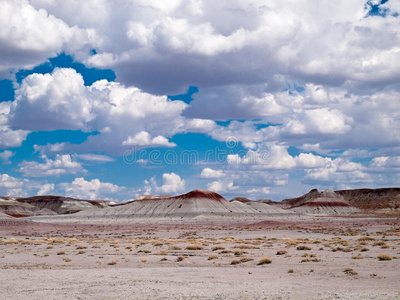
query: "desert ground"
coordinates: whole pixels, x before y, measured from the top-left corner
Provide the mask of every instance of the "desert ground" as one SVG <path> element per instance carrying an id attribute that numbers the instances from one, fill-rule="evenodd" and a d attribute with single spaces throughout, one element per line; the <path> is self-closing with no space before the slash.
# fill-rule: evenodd
<path id="1" fill-rule="evenodd" d="M 266 220 L 234 223 L 154 224 L 136 224 L 132 222 L 125 224 L 94 224 L 46 223 L 20 219 L 1 219 L 0 224 L 0 290 L 2 299 L 400 299 L 400 219 L 396 216 L 326 217 L 294 217 L 283 220 L 278 216 L 271 216 Z"/>

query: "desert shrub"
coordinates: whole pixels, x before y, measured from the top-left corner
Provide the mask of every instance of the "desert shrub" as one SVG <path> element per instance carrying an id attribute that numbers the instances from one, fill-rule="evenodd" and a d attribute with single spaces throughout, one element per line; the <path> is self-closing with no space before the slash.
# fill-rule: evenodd
<path id="1" fill-rule="evenodd" d="M 316 257 L 316 254 L 312 253 L 311 254 L 307 253 L 305 253 L 301 256 L 304 257 Z"/>
<path id="2" fill-rule="evenodd" d="M 63 261 L 66 262 L 71 262 L 71 259 L 69 258 L 64 258 Z"/>
<path id="3" fill-rule="evenodd" d="M 360 249 L 361 252 L 365 252 L 370 250 L 369 249 L 365 247 L 363 247 L 364 248 Z"/>
<path id="4" fill-rule="evenodd" d="M 236 260 L 232 260 L 230 264 L 233 265 L 240 264 L 241 262 L 240 261 L 235 259 Z"/>
<path id="5" fill-rule="evenodd" d="M 293 269 L 289 269 L 287 273 L 294 273 L 294 270 Z"/>
<path id="6" fill-rule="evenodd" d="M 234 251 L 234 255 L 236 256 L 240 256 L 246 253 L 247 253 L 247 252 L 239 250 L 235 250 L 237 251 Z"/>
<path id="7" fill-rule="evenodd" d="M 195 244 L 190 244 L 186 246 L 186 250 L 202 250 L 204 249 L 201 245 Z"/>
<path id="8" fill-rule="evenodd" d="M 302 259 L 301 262 L 319 262 L 322 260 L 316 257 L 306 257 Z"/>
<path id="9" fill-rule="evenodd" d="M 233 252 L 229 250 L 224 250 L 218 253 L 221 254 L 228 254 Z"/>
<path id="10" fill-rule="evenodd" d="M 78 245 L 76 249 L 79 250 L 83 249 L 87 249 L 87 246 L 82 245 Z"/>
<path id="11" fill-rule="evenodd" d="M 79 250 L 78 255 L 87 253 L 84 251 L 80 251 Z"/>
<path id="12" fill-rule="evenodd" d="M 169 250 L 175 251 L 176 250 L 181 250 L 181 248 L 175 245 L 171 245 L 170 247 L 169 245 Z"/>
<path id="13" fill-rule="evenodd" d="M 361 237 L 357 240 L 360 241 L 375 241 L 376 239 L 372 237 L 366 236 L 362 236 L 364 237 Z"/>
<path id="14" fill-rule="evenodd" d="M 277 255 L 282 255 L 287 254 L 287 250 L 281 249 L 282 250 L 278 250 L 276 254 Z"/>
<path id="15" fill-rule="evenodd" d="M 109 261 L 107 264 L 108 265 L 116 265 L 117 264 L 116 260 L 112 259 L 114 260 Z"/>
<path id="16" fill-rule="evenodd" d="M 382 261 L 388 260 L 392 260 L 392 259 L 389 255 L 381 253 L 381 254 L 378 255 L 378 259 Z"/>
<path id="17" fill-rule="evenodd" d="M 61 251 L 57 252 L 57 255 L 64 255 L 66 253 L 64 251 Z"/>
<path id="18" fill-rule="evenodd" d="M 359 252 L 359 254 L 352 256 L 352 259 L 364 259 L 364 258 Z"/>
<path id="19" fill-rule="evenodd" d="M 210 256 L 209 254 L 208 260 L 211 260 L 219 258 L 217 257 L 219 256 L 215 254 L 211 254 Z"/>
<path id="20" fill-rule="evenodd" d="M 300 250 L 311 250 L 312 248 L 306 245 L 300 245 L 295 249 Z"/>
<path id="21" fill-rule="evenodd" d="M 244 257 L 240 259 L 240 262 L 243 263 L 255 260 L 253 258 L 245 257 Z"/>
<path id="22" fill-rule="evenodd" d="M 382 246 L 386 244 L 384 241 L 378 241 L 374 243 L 373 242 L 373 246 Z"/>
<path id="23" fill-rule="evenodd" d="M 165 255 L 163 256 L 168 255 L 168 252 L 166 250 L 162 250 L 158 252 L 157 255 Z"/>
<path id="24" fill-rule="evenodd" d="M 177 258 L 177 262 L 179 262 L 183 261 L 186 257 L 186 256 L 179 255 Z"/>
<path id="25" fill-rule="evenodd" d="M 225 247 L 221 246 L 215 246 L 211 248 L 212 251 L 223 250 L 225 250 Z"/>
<path id="26" fill-rule="evenodd" d="M 146 249 L 143 250 L 139 250 L 138 253 L 144 253 L 148 254 L 152 252 L 150 251 L 152 250 Z"/>
<path id="27" fill-rule="evenodd" d="M 272 259 L 269 257 L 262 257 L 257 265 L 261 265 L 268 264 L 272 263 Z"/>
<path id="28" fill-rule="evenodd" d="M 233 248 L 242 249 L 260 249 L 260 247 L 253 246 L 249 245 L 239 245 L 241 246 L 236 246 Z"/>
<path id="29" fill-rule="evenodd" d="M 357 272 L 351 268 L 346 268 L 343 272 L 349 275 L 358 275 L 358 272 Z"/>
<path id="30" fill-rule="evenodd" d="M 160 260 L 161 261 L 165 261 L 169 260 L 165 257 Z"/>

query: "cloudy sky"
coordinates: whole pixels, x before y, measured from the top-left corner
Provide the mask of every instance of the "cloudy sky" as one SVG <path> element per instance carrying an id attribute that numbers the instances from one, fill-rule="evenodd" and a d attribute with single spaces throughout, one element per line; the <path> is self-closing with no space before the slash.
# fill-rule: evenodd
<path id="1" fill-rule="evenodd" d="M 0 194 L 14 196 L 57 194 L 90 199 L 128 200 L 142 194 L 178 194 L 197 188 L 214 190 L 227 198 L 245 196 L 251 199 L 268 198 L 276 200 L 303 194 L 313 188 L 345 189 L 349 188 L 399 186 L 400 150 L 400 2 L 393 0 L 268 0 L 231 0 L 227 1 L 195 0 L 88 0 L 84 1 L 30 0 L 0 0 Z"/>

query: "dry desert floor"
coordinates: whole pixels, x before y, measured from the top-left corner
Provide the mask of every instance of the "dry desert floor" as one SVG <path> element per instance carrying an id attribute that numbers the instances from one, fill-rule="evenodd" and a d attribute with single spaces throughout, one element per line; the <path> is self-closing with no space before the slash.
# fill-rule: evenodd
<path id="1" fill-rule="evenodd" d="M 5 220 L 0 223 L 0 299 L 400 299 L 400 218 L 342 218 L 336 217 L 314 218 L 307 221 L 301 220 L 281 223 L 279 219 L 249 224 L 212 224 L 172 225 L 124 224 L 115 225 L 49 224 L 24 221 Z"/>

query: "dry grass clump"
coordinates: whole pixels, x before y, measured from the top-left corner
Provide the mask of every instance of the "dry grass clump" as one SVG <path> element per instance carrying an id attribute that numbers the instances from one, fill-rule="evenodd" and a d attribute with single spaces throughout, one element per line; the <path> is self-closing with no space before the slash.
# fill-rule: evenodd
<path id="1" fill-rule="evenodd" d="M 76 248 L 77 250 L 86 249 L 87 249 L 87 246 L 82 245 L 78 245 Z"/>
<path id="2" fill-rule="evenodd" d="M 168 255 L 168 252 L 165 250 L 161 250 L 157 253 L 155 254 L 158 255 L 164 255 L 162 256 Z"/>
<path id="3" fill-rule="evenodd" d="M 57 255 L 63 255 L 66 253 L 63 251 L 59 251 L 58 250 Z"/>
<path id="4" fill-rule="evenodd" d="M 364 237 L 361 237 L 357 240 L 360 241 L 375 241 L 376 239 L 372 237 L 366 236 L 362 236 Z"/>
<path id="5" fill-rule="evenodd" d="M 306 257 L 302 259 L 301 262 L 320 262 L 321 260 L 321 259 L 314 257 Z"/>
<path id="6" fill-rule="evenodd" d="M 294 270 L 293 269 L 289 269 L 287 273 L 294 273 Z"/>
<path id="7" fill-rule="evenodd" d="M 225 250 L 225 247 L 221 246 L 215 246 L 211 248 L 212 251 L 223 250 Z"/>
<path id="8" fill-rule="evenodd" d="M 267 256 L 263 257 L 262 257 L 257 265 L 261 265 L 268 264 L 272 263 L 272 259 L 269 257 L 265 257 Z"/>
<path id="9" fill-rule="evenodd" d="M 358 272 L 357 272 L 351 268 L 346 268 L 343 272 L 349 275 L 358 275 Z"/>
<path id="10" fill-rule="evenodd" d="M 359 254 L 352 256 L 352 259 L 364 259 L 364 258 L 359 252 Z"/>
<path id="11" fill-rule="evenodd" d="M 146 263 L 147 262 L 147 258 L 145 257 L 141 257 L 141 261 L 142 263 Z"/>
<path id="12" fill-rule="evenodd" d="M 71 259 L 69 258 L 64 258 L 63 261 L 66 262 L 71 262 Z"/>
<path id="13" fill-rule="evenodd" d="M 230 264 L 232 265 L 236 265 L 242 263 L 240 261 L 235 259 L 236 260 L 232 260 Z"/>
<path id="14" fill-rule="evenodd" d="M 87 253 L 84 251 L 80 251 L 79 250 L 78 255 Z"/>
<path id="15" fill-rule="evenodd" d="M 144 253 L 148 254 L 152 252 L 152 251 L 148 249 L 143 249 L 145 250 L 139 250 L 138 253 Z"/>
<path id="16" fill-rule="evenodd" d="M 344 248 L 342 247 L 333 247 L 332 250 L 332 252 L 340 251 L 345 252 L 351 252 L 354 250 L 349 247 Z"/>
<path id="17" fill-rule="evenodd" d="M 276 255 L 282 255 L 287 254 L 287 250 L 283 249 L 277 251 Z"/>
<path id="18" fill-rule="evenodd" d="M 312 248 L 306 245 L 300 245 L 295 249 L 300 250 L 311 250 Z"/>
<path id="19" fill-rule="evenodd" d="M 239 250 L 235 250 L 237 251 L 234 251 L 234 255 L 237 256 L 243 256 L 241 255 L 246 254 L 249 252 Z"/>
<path id="20" fill-rule="evenodd" d="M 115 259 L 113 259 L 106 264 L 108 265 L 116 265 L 117 263 Z"/>
<path id="21" fill-rule="evenodd" d="M 187 256 L 179 255 L 177 258 L 177 262 L 179 262 L 183 261 L 186 257 Z"/>
<path id="22" fill-rule="evenodd" d="M 369 251 L 369 249 L 365 247 L 364 246 L 361 250 L 360 248 L 360 252 L 364 252 Z"/>
<path id="23" fill-rule="evenodd" d="M 202 245 L 196 244 L 190 244 L 186 246 L 186 250 L 202 250 L 205 248 L 201 246 Z"/>
<path id="24" fill-rule="evenodd" d="M 322 260 L 318 258 L 317 259 L 316 254 L 311 253 L 313 254 L 304 253 L 306 254 L 302 255 L 303 259 L 302 258 L 301 262 L 319 262 Z"/>
<path id="25" fill-rule="evenodd" d="M 316 257 L 316 254 L 312 253 L 311 254 L 307 253 L 305 253 L 301 256 L 304 257 Z"/>
<path id="26" fill-rule="evenodd" d="M 215 254 L 211 254 L 210 256 L 209 254 L 208 260 L 211 260 L 219 258 L 217 257 L 219 256 Z"/>
<path id="27" fill-rule="evenodd" d="M 240 259 L 240 262 L 243 263 L 255 260 L 253 258 L 245 257 L 244 257 Z"/>
<path id="28" fill-rule="evenodd" d="M 176 251 L 174 250 L 179 250 L 183 249 L 175 245 L 170 245 L 169 248 L 169 250 Z"/>
<path id="29" fill-rule="evenodd" d="M 373 246 L 382 246 L 386 244 L 384 241 L 377 241 L 373 243 Z"/>
<path id="30" fill-rule="evenodd" d="M 381 254 L 378 255 L 378 259 L 381 261 L 392 260 L 392 256 L 391 258 L 389 255 L 381 253 Z"/>
<path id="31" fill-rule="evenodd" d="M 249 245 L 239 245 L 241 246 L 236 246 L 233 248 L 242 249 L 260 249 L 260 247 L 253 246 Z"/>

